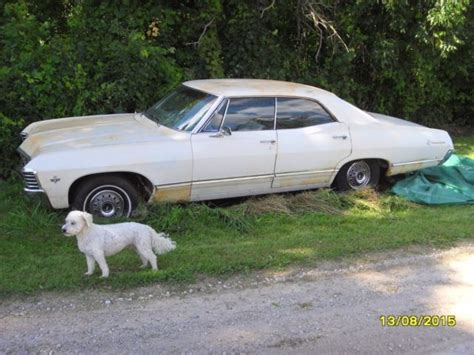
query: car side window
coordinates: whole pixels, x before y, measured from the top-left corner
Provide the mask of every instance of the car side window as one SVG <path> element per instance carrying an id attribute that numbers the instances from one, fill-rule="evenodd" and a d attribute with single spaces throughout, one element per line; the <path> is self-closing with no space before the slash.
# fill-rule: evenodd
<path id="1" fill-rule="evenodd" d="M 203 132 L 219 132 L 221 125 L 227 106 L 227 104 L 228 100 L 224 100 L 215 112 L 210 120 L 202 131 Z"/>
<path id="2" fill-rule="evenodd" d="M 317 125 L 334 122 L 332 118 L 324 108 L 319 104 L 317 102 L 305 99 L 293 98 L 277 98 L 277 118 L 276 129 L 291 129 L 302 128 Z"/>
<path id="3" fill-rule="evenodd" d="M 263 97 L 261 98 L 238 98 L 230 99 L 229 104 L 223 125 L 230 128 L 233 131 L 247 131 L 270 130 L 274 130 L 275 99 Z"/>

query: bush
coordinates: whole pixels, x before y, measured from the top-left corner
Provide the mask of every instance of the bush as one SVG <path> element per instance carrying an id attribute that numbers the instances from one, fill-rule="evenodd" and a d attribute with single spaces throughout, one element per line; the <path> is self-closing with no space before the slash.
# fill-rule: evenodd
<path id="1" fill-rule="evenodd" d="M 181 71 L 170 56 L 173 50 L 161 47 L 148 38 L 143 30 L 147 25 L 148 18 L 144 16 L 130 19 L 127 12 L 112 11 L 104 4 L 97 6 L 78 6 L 74 8 L 64 30 L 59 33 L 56 23 L 49 20 L 39 21 L 29 10 L 25 1 L 4 5 L 5 16 L 2 27 L 0 81 L 0 105 L 2 113 L 1 142 L 4 157 L 0 177 L 7 177 L 17 158 L 10 147 L 19 143 L 9 134 L 18 132 L 21 127 L 34 121 L 51 118 L 102 113 L 127 112 L 144 109 L 162 96 L 181 81 L 182 75 Z"/>
<path id="2" fill-rule="evenodd" d="M 0 165 L 0 176 L 9 178 L 15 175 L 14 167 L 18 165 L 18 157 L 15 153 L 20 141 L 19 137 L 19 133 L 23 125 L 23 121 L 19 120 L 15 121 L 7 117 L 0 112 L 0 142 L 2 149 L 1 148 Z"/>

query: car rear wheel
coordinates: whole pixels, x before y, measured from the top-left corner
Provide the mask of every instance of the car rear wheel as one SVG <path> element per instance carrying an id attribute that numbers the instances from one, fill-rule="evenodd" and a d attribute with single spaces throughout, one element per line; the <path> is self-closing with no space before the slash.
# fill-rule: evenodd
<path id="1" fill-rule="evenodd" d="M 81 183 L 76 191 L 73 202 L 73 208 L 89 212 L 94 215 L 107 218 L 116 217 L 129 217 L 138 204 L 138 194 L 137 190 L 130 181 L 119 176 L 96 176 L 88 179 Z"/>
<path id="2" fill-rule="evenodd" d="M 348 163 L 342 167 L 335 179 L 335 185 L 337 189 L 341 191 L 356 190 L 369 186 L 376 187 L 378 184 L 380 177 L 380 168 L 376 162 L 371 160 L 359 160 Z"/>

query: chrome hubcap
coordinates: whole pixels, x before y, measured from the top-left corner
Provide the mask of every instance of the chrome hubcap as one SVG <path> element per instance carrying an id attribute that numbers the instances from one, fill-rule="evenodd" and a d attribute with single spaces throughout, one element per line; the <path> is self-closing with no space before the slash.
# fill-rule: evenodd
<path id="1" fill-rule="evenodd" d="M 92 214 L 104 217 L 121 216 L 124 214 L 125 203 L 123 198 L 118 192 L 111 190 L 101 190 L 91 197 L 89 201 L 87 210 Z"/>
<path id="2" fill-rule="evenodd" d="M 352 164 L 349 168 L 347 172 L 347 179 L 349 186 L 353 189 L 358 189 L 367 186 L 369 183 L 371 178 L 371 174 L 369 165 L 364 161 L 359 161 Z"/>

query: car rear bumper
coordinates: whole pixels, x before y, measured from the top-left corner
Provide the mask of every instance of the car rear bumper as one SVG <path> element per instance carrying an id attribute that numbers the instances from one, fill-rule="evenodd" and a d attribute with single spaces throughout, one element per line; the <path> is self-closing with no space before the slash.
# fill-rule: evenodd
<path id="1" fill-rule="evenodd" d="M 441 159 L 438 165 L 442 165 L 453 155 L 454 151 L 453 149 L 449 149 L 445 155 L 442 160 Z"/>

